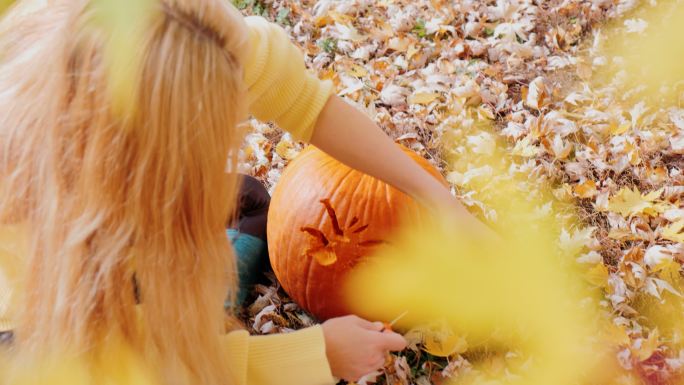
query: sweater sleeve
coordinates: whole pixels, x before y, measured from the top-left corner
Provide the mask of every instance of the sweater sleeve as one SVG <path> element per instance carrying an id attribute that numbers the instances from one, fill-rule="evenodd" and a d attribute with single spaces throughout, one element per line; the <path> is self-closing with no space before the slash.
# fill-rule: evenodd
<path id="1" fill-rule="evenodd" d="M 275 385 L 286 384 L 309 385 L 327 385 L 335 383 L 325 353 L 325 344 L 322 329 L 319 325 L 290 333 L 265 336 L 249 336 L 246 331 L 238 331 L 230 333 L 223 337 L 226 345 L 229 361 L 232 366 L 239 385 Z"/>
<path id="2" fill-rule="evenodd" d="M 260 17 L 248 17 L 246 20 L 250 33 L 247 58 L 245 62 L 245 81 L 248 88 L 248 101 L 251 114 L 261 121 L 273 121 L 282 128 L 290 132 L 296 139 L 307 141 L 311 138 L 316 120 L 333 91 L 332 82 L 320 80 L 305 68 L 302 53 L 290 40 L 284 30 L 275 24 L 271 23 Z"/>

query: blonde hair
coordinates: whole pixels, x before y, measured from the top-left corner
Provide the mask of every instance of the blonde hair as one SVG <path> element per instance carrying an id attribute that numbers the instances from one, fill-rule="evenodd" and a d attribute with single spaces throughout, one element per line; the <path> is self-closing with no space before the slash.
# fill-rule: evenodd
<path id="1" fill-rule="evenodd" d="M 219 337 L 224 325 L 223 303 L 227 290 L 235 290 L 234 258 L 223 227 L 235 203 L 237 178 L 224 172 L 230 154 L 236 154 L 243 135 L 237 124 L 244 115 L 241 57 L 246 31 L 241 17 L 226 0 L 152 0 L 154 10 L 134 50 L 137 61 L 133 109 L 127 114 L 117 113 L 105 55 L 108 36 L 93 25 L 91 1 L 81 0 L 47 1 L 48 5 L 36 5 L 27 0 L 4 17 L 0 30 L 0 223 L 23 223 L 29 230 L 29 248 L 26 262 L 25 291 L 17 329 L 17 351 L 36 356 L 67 346 L 79 352 L 97 351 L 107 339 L 120 338 L 153 364 L 165 383 L 227 384 L 233 382 Z M 141 306 L 136 306 L 134 279 L 139 287 Z"/>

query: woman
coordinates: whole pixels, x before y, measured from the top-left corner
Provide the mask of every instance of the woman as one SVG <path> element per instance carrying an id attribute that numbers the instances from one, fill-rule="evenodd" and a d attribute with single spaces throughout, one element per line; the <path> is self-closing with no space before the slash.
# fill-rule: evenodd
<path id="1" fill-rule="evenodd" d="M 141 356 L 152 372 L 166 384 L 331 383 L 331 375 L 352 380 L 383 365 L 386 351 L 404 348 L 402 336 L 381 331 L 381 324 L 346 316 L 288 335 L 249 338 L 243 330 L 221 336 L 225 291 L 235 293 L 235 260 L 223 227 L 235 205 L 237 174 L 224 175 L 226 160 L 233 164 L 244 133 L 238 124 L 250 112 L 259 119 L 270 120 L 349 165 L 384 180 L 430 205 L 447 207 L 457 215 L 481 227 L 443 187 L 408 158 L 365 116 L 333 95 L 330 83 L 322 82 L 304 70 L 300 54 L 281 29 L 257 17 L 245 21 L 226 0 L 152 0 L 135 45 L 126 46 L 136 63 L 130 73 L 132 88 L 123 87 L 109 48 L 114 37 L 98 23 L 98 3 L 85 0 L 22 1 L 4 18 L 0 30 L 0 222 L 5 233 L 15 234 L 0 255 L 0 260 L 19 282 L 14 287 L 13 305 L 6 313 L 16 328 L 16 356 L 31 361 L 64 351 L 94 357 L 115 339 Z M 134 274 L 142 305 L 136 305 Z"/>

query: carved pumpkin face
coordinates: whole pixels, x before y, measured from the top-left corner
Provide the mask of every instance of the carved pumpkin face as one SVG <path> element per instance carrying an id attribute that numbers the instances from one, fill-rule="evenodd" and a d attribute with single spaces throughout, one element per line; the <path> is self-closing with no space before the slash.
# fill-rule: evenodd
<path id="1" fill-rule="evenodd" d="M 407 195 L 381 181 L 346 166 L 313 146 L 309 146 L 284 170 L 273 194 L 269 211 L 267 235 L 271 264 L 278 279 L 287 293 L 301 306 L 322 320 L 350 313 L 342 292 L 344 280 L 349 271 L 371 254 L 379 246 L 386 242 L 390 235 L 404 220 L 413 222 L 426 215 L 425 209 Z M 446 185 L 440 173 L 423 158 L 402 146 L 403 150 L 425 169 Z"/>

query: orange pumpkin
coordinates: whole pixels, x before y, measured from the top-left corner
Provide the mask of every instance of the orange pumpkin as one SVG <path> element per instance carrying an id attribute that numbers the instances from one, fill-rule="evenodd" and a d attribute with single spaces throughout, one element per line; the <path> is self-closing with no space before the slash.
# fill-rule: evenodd
<path id="1" fill-rule="evenodd" d="M 275 274 L 285 290 L 298 304 L 322 320 L 349 313 L 349 307 L 341 291 L 343 282 L 349 271 L 382 244 L 398 226 L 401 220 L 416 221 L 426 214 L 425 209 L 407 195 L 379 180 L 348 167 L 313 146 L 309 146 L 293 160 L 283 172 L 273 194 L 269 211 L 267 233 L 270 258 Z M 446 181 L 434 167 L 422 157 L 402 146 L 403 150 L 422 167 L 446 185 Z"/>

